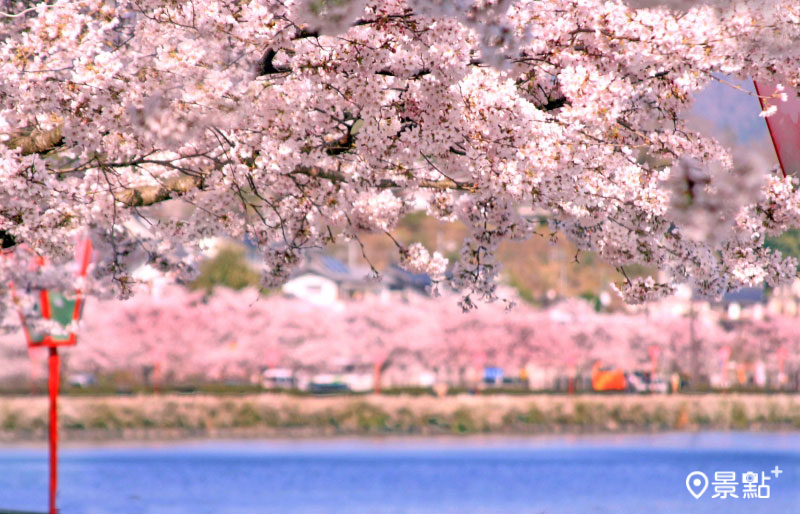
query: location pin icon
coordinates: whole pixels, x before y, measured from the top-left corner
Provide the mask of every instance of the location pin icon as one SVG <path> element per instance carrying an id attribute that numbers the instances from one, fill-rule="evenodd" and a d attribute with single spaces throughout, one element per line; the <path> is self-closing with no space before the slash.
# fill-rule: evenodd
<path id="1" fill-rule="evenodd" d="M 706 475 L 699 471 L 694 471 L 687 476 L 686 483 L 687 488 L 694 498 L 698 500 L 706 490 L 708 486 L 708 479 Z"/>

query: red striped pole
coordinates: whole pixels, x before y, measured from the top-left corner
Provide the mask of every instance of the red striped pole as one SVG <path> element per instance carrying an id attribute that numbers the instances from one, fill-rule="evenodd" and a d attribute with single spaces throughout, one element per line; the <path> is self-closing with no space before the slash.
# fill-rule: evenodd
<path id="1" fill-rule="evenodd" d="M 60 362 L 57 347 L 51 346 L 49 349 L 49 450 L 50 466 L 49 489 L 49 514 L 57 514 L 56 502 L 57 484 L 57 443 L 58 431 L 57 408 L 57 397 L 60 379 L 59 374 Z"/>
<path id="2" fill-rule="evenodd" d="M 763 110 L 773 106 L 778 109 L 772 116 L 765 118 L 776 154 L 784 177 L 788 175 L 797 175 L 800 171 L 800 119 L 797 114 L 800 104 L 800 97 L 797 90 L 791 87 L 784 90 L 787 97 L 785 102 L 780 99 L 781 92 L 777 88 L 778 83 L 789 84 L 784 77 L 775 77 L 772 82 L 764 81 L 754 81 L 756 91 Z"/>

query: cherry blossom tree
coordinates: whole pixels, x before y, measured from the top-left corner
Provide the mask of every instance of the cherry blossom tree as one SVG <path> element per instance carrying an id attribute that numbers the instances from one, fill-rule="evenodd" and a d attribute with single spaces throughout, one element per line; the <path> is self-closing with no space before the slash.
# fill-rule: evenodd
<path id="1" fill-rule="evenodd" d="M 453 297 L 431 298 L 411 294 L 403 301 L 372 296 L 337 309 L 275 295 L 263 299 L 254 289 L 234 291 L 219 287 L 212 296 L 169 285 L 156 299 L 140 294 L 126 301 L 90 299 L 77 346 L 65 351 L 65 375 L 84 372 L 107 376 L 120 375 L 139 381 L 155 380 L 159 384 L 250 381 L 266 368 L 284 367 L 307 377 L 320 373 L 340 373 L 347 367 L 370 376 L 376 363 L 382 367 L 386 385 L 415 385 L 420 373 L 434 374 L 435 379 L 457 385 L 481 378 L 484 366 L 497 366 L 514 376 L 529 365 L 565 374 L 571 367 L 587 375 L 597 360 L 627 370 L 650 369 L 649 346 L 661 348 L 660 370 L 664 373 L 694 371 L 690 318 L 664 309 L 651 309 L 650 313 L 598 313 L 582 300 L 569 300 L 541 310 L 522 305 L 508 313 L 498 302 L 463 315 Z M 777 354 L 782 347 L 787 353 L 786 369 L 790 374 L 800 370 L 797 357 L 800 348 L 796 317 L 772 316 L 762 321 L 745 321 L 726 327 L 711 310 L 697 316 L 693 332 L 700 343 L 699 362 L 702 374 L 709 375 L 719 370 L 719 349 L 729 347 L 736 362 L 768 361 L 771 374 L 778 370 Z M 46 378 L 46 359 L 42 349 L 30 359 L 19 333 L 0 336 L 0 386 Z"/>
<path id="2" fill-rule="evenodd" d="M 762 167 L 735 167 L 727 148 L 687 127 L 683 117 L 697 92 L 724 75 L 781 84 L 774 95 L 764 99 L 766 116 L 800 83 L 800 5 L 794 0 L 718 2 L 587 0 L 192 0 L 178 3 L 149 0 L 56 0 L 51 3 L 4 0 L 0 24 L 0 220 L 3 247 L 24 244 L 56 267 L 71 255 L 75 235 L 88 227 L 100 256 L 93 268 L 95 291 L 127 296 L 132 292 L 132 268 L 146 262 L 180 277 L 192 273 L 200 242 L 218 235 L 254 240 L 265 258 L 264 287 L 284 282 L 306 249 L 359 238 L 365 232 L 391 233 L 400 218 L 423 203 L 430 215 L 468 227 L 456 263 L 419 245 L 398 246 L 398 259 L 409 269 L 428 272 L 440 284 L 448 267 L 464 308 L 496 297 L 497 247 L 503 241 L 530 237 L 538 220 L 524 213 L 543 212 L 554 231 L 562 231 L 581 249 L 594 251 L 621 270 L 637 262 L 660 270 L 665 278 L 630 278 L 618 288 L 628 301 L 641 302 L 670 292 L 677 283 L 690 282 L 699 293 L 712 298 L 743 285 L 780 283 L 795 275 L 796 262 L 764 247 L 764 237 L 798 225 L 800 200 L 796 179 Z M 36 288 L 47 268 L 31 272 L 6 258 L 0 280 Z M 176 216 L 169 206 L 177 202 L 188 207 Z"/>

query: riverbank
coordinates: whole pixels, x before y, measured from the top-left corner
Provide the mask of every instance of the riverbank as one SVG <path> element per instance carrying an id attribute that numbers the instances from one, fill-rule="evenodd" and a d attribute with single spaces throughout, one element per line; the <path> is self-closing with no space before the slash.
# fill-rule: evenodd
<path id="1" fill-rule="evenodd" d="M 727 430 L 774 431 L 800 430 L 800 395 L 770 394 L 670 395 L 666 396 L 606 395 L 557 396 L 553 395 L 463 395 L 442 397 L 365 395 L 361 396 L 299 397 L 286 394 L 259 394 L 236 396 L 206 395 L 64 396 L 59 399 L 60 439 L 67 441 L 166 440 L 194 438 L 283 438 L 352 436 L 498 434 L 503 435 Z M 0 442 L 35 442 L 47 438 L 47 397 L 12 396 L 0 398 Z"/>

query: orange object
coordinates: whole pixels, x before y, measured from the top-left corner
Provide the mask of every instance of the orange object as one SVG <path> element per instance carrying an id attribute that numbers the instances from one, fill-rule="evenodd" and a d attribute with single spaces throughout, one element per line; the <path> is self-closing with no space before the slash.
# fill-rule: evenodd
<path id="1" fill-rule="evenodd" d="M 626 383 L 624 371 L 607 367 L 603 367 L 599 361 L 593 366 L 592 373 L 592 386 L 594 391 L 624 391 L 626 388 Z"/>
<path id="2" fill-rule="evenodd" d="M 736 370 L 738 383 L 741 385 L 746 385 L 748 376 L 746 366 L 743 364 L 738 364 Z"/>

